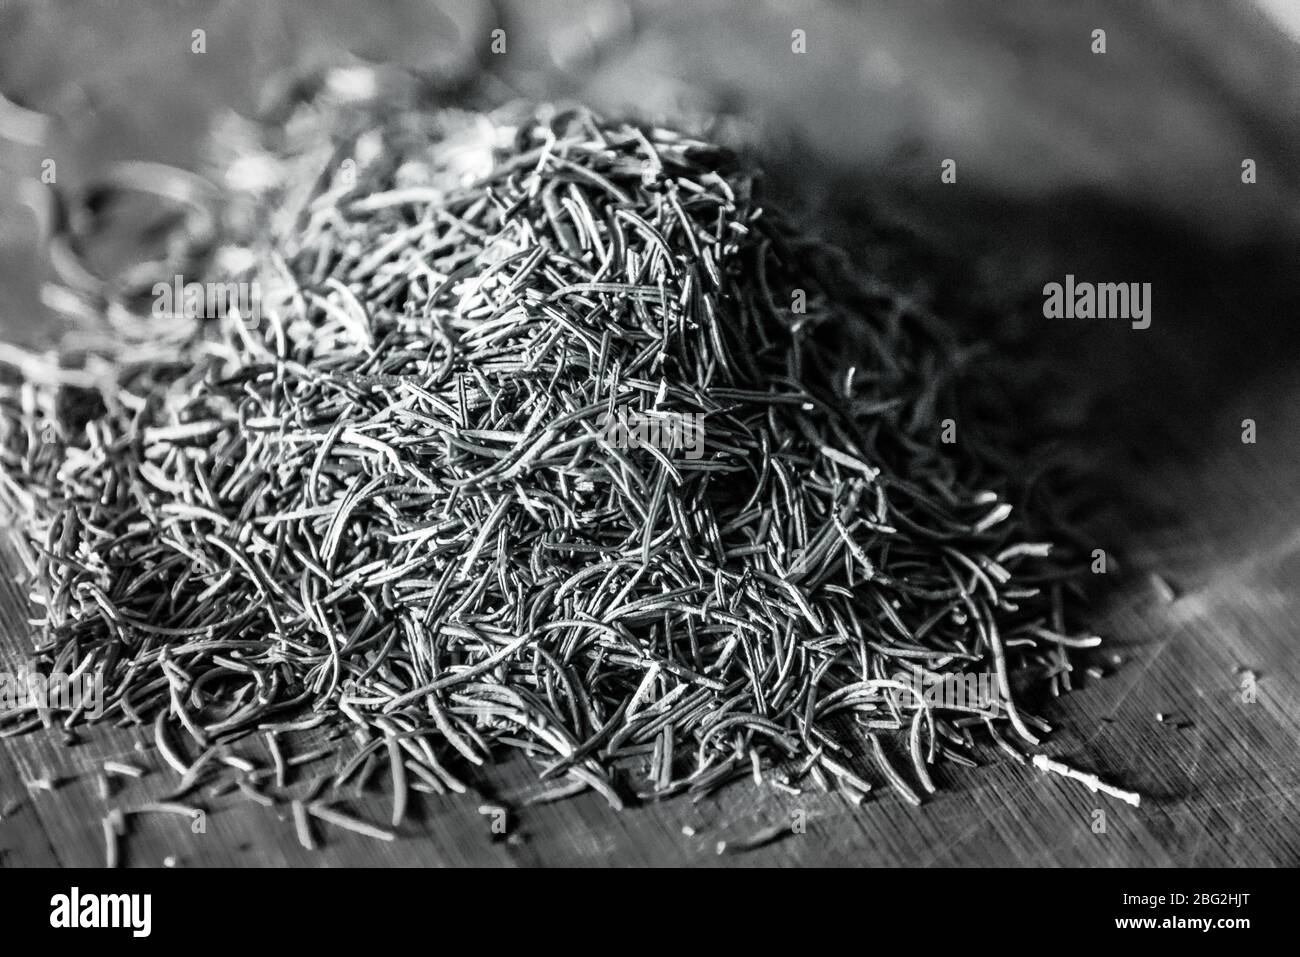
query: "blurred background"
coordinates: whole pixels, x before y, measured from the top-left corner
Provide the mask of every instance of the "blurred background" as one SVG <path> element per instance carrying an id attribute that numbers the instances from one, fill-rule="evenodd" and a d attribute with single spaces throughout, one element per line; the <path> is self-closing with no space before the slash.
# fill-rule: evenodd
<path id="1" fill-rule="evenodd" d="M 4 1 L 0 13 L 0 335 L 38 345 L 54 323 L 39 294 L 50 270 L 43 238 L 75 216 L 92 268 L 119 269 L 163 242 L 177 211 L 123 196 L 108 200 L 84 189 L 114 160 L 149 160 L 203 171 L 213 119 L 227 110 L 274 121 L 274 105 L 374 68 L 379 89 L 419 90 L 430 104 L 493 104 L 517 98 L 582 100 L 604 111 L 695 128 L 752 151 L 770 171 L 770 188 L 810 229 L 837 240 L 860 262 L 1002 346 L 1004 356 L 1061 354 L 1050 380 L 1064 384 L 1051 403 L 1059 427 L 1108 410 L 1114 420 L 1099 431 L 1161 429 L 1166 403 L 1197 415 L 1223 402 L 1249 377 L 1287 357 L 1295 323 L 1286 320 L 1300 236 L 1300 5 L 1292 0 L 1222 2 L 834 2 L 830 0 L 399 0 L 362 6 L 348 0 Z M 1114 323 L 1047 325 L 1040 315 L 1042 285 L 1065 275 L 1154 283 L 1154 328 L 1137 334 Z M 50 159 L 58 172 L 52 193 L 37 182 Z M 940 183 L 940 163 L 957 161 L 957 183 Z M 1164 396 L 1154 416 L 1131 398 Z M 1257 182 L 1241 183 L 1246 158 L 1256 163 Z M 1105 31 L 1105 53 L 1095 53 L 1095 30 Z"/>

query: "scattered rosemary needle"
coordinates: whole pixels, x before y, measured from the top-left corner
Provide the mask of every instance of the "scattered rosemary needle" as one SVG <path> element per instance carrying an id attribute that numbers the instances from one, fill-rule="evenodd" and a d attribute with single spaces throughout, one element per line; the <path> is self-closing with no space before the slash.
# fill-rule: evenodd
<path id="1" fill-rule="evenodd" d="M 1034 756 L 1032 760 L 1033 765 L 1043 771 L 1050 772 L 1079 781 L 1092 791 L 1109 795 L 1136 807 L 1140 806 L 1141 797 L 1138 793 L 1120 789 L 1102 782 L 1097 775 L 1078 771 L 1061 762 L 1051 759 L 1045 755 L 1040 754 Z"/>
<path id="2" fill-rule="evenodd" d="M 378 840 L 390 842 L 395 840 L 395 834 L 390 831 L 377 827 L 366 822 L 318 803 L 314 803 L 307 808 L 308 812 L 313 816 L 325 822 L 349 831 Z"/>
<path id="3" fill-rule="evenodd" d="M 148 802 L 131 808 L 129 813 L 137 814 L 156 813 L 172 814 L 192 818 L 202 809 L 177 802 L 161 801 L 163 802 Z"/>
<path id="4" fill-rule="evenodd" d="M 772 843 L 787 834 L 792 832 L 792 825 L 790 821 L 777 823 L 760 829 L 740 839 L 724 840 L 717 841 L 715 852 L 719 855 L 738 853 L 759 848 Z"/>
<path id="5" fill-rule="evenodd" d="M 102 822 L 102 826 L 105 845 L 105 868 L 114 869 L 119 866 L 119 839 L 117 830 L 110 818 L 106 816 Z"/>
<path id="6" fill-rule="evenodd" d="M 145 775 L 146 771 L 141 767 L 123 762 L 109 760 L 103 762 L 102 769 L 107 774 L 117 776 L 123 776 L 137 779 L 141 778 Z"/>
<path id="7" fill-rule="evenodd" d="M 125 816 L 120 809 L 114 807 L 102 820 L 102 828 L 105 845 L 105 868 L 116 869 L 120 864 L 120 842 L 126 831 L 126 825 Z"/>
<path id="8" fill-rule="evenodd" d="M 296 799 L 291 802 L 292 813 L 297 837 L 303 849 L 310 851 L 315 850 L 315 845 L 306 808 L 302 801 Z"/>

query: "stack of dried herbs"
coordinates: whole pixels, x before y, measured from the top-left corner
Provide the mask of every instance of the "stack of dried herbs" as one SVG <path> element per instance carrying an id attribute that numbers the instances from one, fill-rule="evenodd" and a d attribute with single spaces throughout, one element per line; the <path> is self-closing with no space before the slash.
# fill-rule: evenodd
<path id="1" fill-rule="evenodd" d="M 50 668 L 103 675 L 108 720 L 155 725 L 166 753 L 192 786 L 231 742 L 255 732 L 346 725 L 361 743 L 334 783 L 382 761 L 389 765 L 402 812 L 407 788 L 462 790 L 463 771 L 514 750 L 528 755 L 551 797 L 594 788 L 613 804 L 687 791 L 698 795 L 751 771 L 788 788 L 809 777 L 859 802 L 875 778 L 916 804 L 937 761 L 969 761 L 977 736 L 1014 753 L 1048 727 L 1016 704 L 1023 684 L 1068 684 L 1067 647 L 1096 640 L 1065 635 L 1060 576 L 1007 496 L 1014 483 L 990 463 L 956 400 L 961 353 L 941 324 L 847 272 L 836 253 L 796 234 L 756 206 L 750 177 L 710 143 L 572 112 L 541 112 L 511 127 L 464 115 L 404 116 L 334 143 L 314 179 L 286 159 L 262 180 L 243 212 L 251 272 L 223 278 L 258 283 L 258 306 L 198 327 L 175 361 L 118 359 L 110 373 L 62 386 L 37 374 L 3 388 L 3 492 L 27 520 L 30 584 L 40 608 L 38 657 Z M 702 415 L 703 451 L 614 441 L 603 424 L 628 413 L 655 419 Z M 996 702 L 918 693 L 952 676 L 991 675 Z M 42 715 L 17 712 L 4 731 L 36 726 Z"/>

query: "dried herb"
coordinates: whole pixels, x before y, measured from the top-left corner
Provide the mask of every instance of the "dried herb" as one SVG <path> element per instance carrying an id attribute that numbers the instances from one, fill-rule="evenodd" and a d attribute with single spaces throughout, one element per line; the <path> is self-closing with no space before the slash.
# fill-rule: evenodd
<path id="1" fill-rule="evenodd" d="M 1095 643 L 1062 633 L 1063 574 L 1013 496 L 1016 485 L 961 413 L 964 352 L 942 323 L 849 269 L 838 252 L 802 236 L 757 204 L 753 178 L 720 148 L 679 133 L 604 121 L 579 111 L 542 111 L 515 124 L 461 115 L 403 115 L 321 150 L 285 151 L 265 190 L 244 206 L 245 271 L 223 278 L 259 284 L 257 307 L 193 325 L 179 347 L 99 358 L 70 370 L 55 359 L 0 353 L 19 375 L 0 389 L 0 492 L 27 520 L 22 550 L 39 611 L 37 657 L 46 666 L 102 678 L 107 720 L 153 726 L 159 752 L 182 778 L 173 799 L 233 770 L 246 797 L 265 803 L 289 799 L 279 735 L 315 727 L 353 727 L 359 740 L 332 782 L 361 788 L 384 765 L 395 793 L 392 826 L 404 821 L 408 791 L 463 793 L 473 769 L 515 751 L 537 766 L 541 801 L 592 789 L 614 805 L 686 792 L 699 799 L 736 777 L 837 783 L 856 804 L 871 788 L 853 755 L 869 750 L 877 777 L 913 804 L 935 790 L 932 767 L 943 758 L 971 764 L 972 728 L 1016 753 L 1003 735 L 1033 746 L 1048 726 L 1022 708 L 1016 682 L 1068 667 L 1067 648 Z M 311 797 L 291 803 L 300 842 L 313 847 L 307 816 L 386 841 L 394 836 Z M 917 690 L 979 672 L 993 680 L 993 699 L 961 704 Z M 700 430 L 661 428 L 662 443 L 616 441 L 610 421 L 702 424 Z M 230 743 L 263 734 L 272 768 L 231 756 Z M 908 761 L 891 762 L 881 736 L 907 748 Z M 945 419 L 961 422 L 961 442 L 944 443 Z"/>

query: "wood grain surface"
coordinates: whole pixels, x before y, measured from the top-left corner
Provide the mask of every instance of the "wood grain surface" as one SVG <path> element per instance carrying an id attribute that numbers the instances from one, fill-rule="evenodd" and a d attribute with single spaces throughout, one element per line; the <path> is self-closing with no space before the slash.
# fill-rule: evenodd
<path id="1" fill-rule="evenodd" d="M 1292 230 L 1300 170 L 1278 163 L 1267 169 L 1271 202 L 1238 203 L 1240 149 L 1224 145 L 1222 156 L 1197 162 L 1200 178 L 1180 214 L 1176 161 L 1144 156 L 1126 167 L 1124 196 L 1111 184 L 1030 195 L 979 182 L 948 192 L 918 186 L 907 177 L 846 173 L 843 158 L 798 157 L 787 183 L 866 267 L 912 282 L 975 334 L 1055 360 L 1048 381 L 1024 381 L 1026 410 L 1089 466 L 1088 491 L 1100 501 L 1083 530 L 1116 560 L 1084 620 L 1107 644 L 1077 664 L 1078 688 L 1039 710 L 1054 726 L 1047 753 L 1144 796 L 1137 809 L 992 753 L 979 769 L 946 766 L 935 775 L 941 791 L 918 810 L 901 802 L 882 781 L 859 809 L 820 792 L 791 795 L 743 781 L 697 803 L 680 798 L 614 812 L 595 794 L 514 811 L 506 834 L 495 834 L 480 804 L 518 805 L 537 787 L 518 762 L 491 771 L 478 796 L 416 796 L 398 841 L 383 843 L 316 823 L 317 851 L 300 848 L 287 804 L 265 809 L 236 796 L 201 801 L 210 812 L 205 834 L 172 815 L 132 815 L 121 858 L 126 866 L 616 865 L 1145 866 L 1300 865 L 1300 397 L 1297 271 L 1300 249 Z M 157 757 L 149 730 L 94 728 L 70 748 L 51 732 L 0 740 L 0 866 L 103 864 L 102 819 L 111 808 L 129 809 L 168 791 L 176 780 Z M 1156 307 L 1151 331 L 1087 323 L 1044 326 L 1038 289 L 1068 272 L 1103 281 L 1153 281 Z M 24 590 L 7 547 L 0 547 L 0 668 L 12 668 L 31 641 Z M 94 780 L 103 760 L 115 758 L 149 766 L 150 774 L 101 799 Z M 718 841 L 738 842 L 794 815 L 808 826 L 753 850 L 719 856 Z M 383 824 L 392 807 L 382 779 L 349 803 L 355 815 Z M 1277 158 L 1296 156 L 1295 117 L 1268 125 Z M 1142 178 L 1169 166 L 1154 209 L 1142 199 Z M 292 772 L 288 794 L 334 765 L 326 761 Z M 1224 208 L 1232 211 L 1231 241 L 1214 223 L 1194 224 Z M 262 742 L 253 739 L 236 749 L 261 765 L 269 760 Z M 1214 100 L 1213 82 L 1202 75 L 1188 101 Z M 1243 696 L 1241 668 L 1259 674 L 1257 696 Z M 1242 419 L 1257 421 L 1258 442 L 1241 442 Z M 6 293 L 26 270 L 0 267 Z M 947 20 L 944 50 L 966 41 Z M 1111 148 L 1133 158 L 1134 141 L 1120 136 Z M 1202 106 L 1207 117 L 1235 109 L 1226 101 Z M 1081 677 L 1089 662 L 1105 668 L 1103 679 Z M 314 747 L 310 737 L 291 744 L 291 755 Z M 0 324 L 14 335 L 13 310 Z M 1178 19 L 1163 5 L 1159 22 Z"/>

